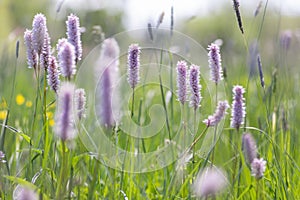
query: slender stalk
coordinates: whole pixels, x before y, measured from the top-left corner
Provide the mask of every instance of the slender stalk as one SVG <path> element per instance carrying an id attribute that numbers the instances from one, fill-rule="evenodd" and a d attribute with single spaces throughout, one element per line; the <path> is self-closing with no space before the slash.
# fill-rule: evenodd
<path id="1" fill-rule="evenodd" d="M 62 199 L 64 198 L 64 194 L 66 189 L 66 181 L 65 177 L 67 177 L 67 171 L 66 171 L 68 164 L 68 160 L 66 150 L 66 146 L 65 141 L 61 141 L 62 145 L 62 159 L 59 179 L 58 181 L 56 195 L 56 199 Z"/>
<path id="2" fill-rule="evenodd" d="M 134 87 L 132 90 L 132 100 L 131 113 L 131 118 L 133 118 L 134 114 Z"/>
<path id="3" fill-rule="evenodd" d="M 37 110 L 38 102 L 40 95 L 40 81 L 39 83 L 40 75 L 40 65 L 38 61 L 38 64 L 34 71 L 35 73 L 36 81 L 37 79 L 36 95 L 34 107 L 33 120 L 32 119 L 31 130 L 32 138 L 34 138 L 34 127 L 36 118 Z"/>
<path id="4" fill-rule="evenodd" d="M 213 141 L 212 152 L 211 167 L 212 167 L 214 162 L 214 158 L 216 142 L 217 128 L 218 124 L 216 124 L 214 128 L 214 134 Z M 217 83 L 216 85 L 216 89 L 215 102 L 217 108 L 218 102 L 217 104 L 218 99 L 217 88 Z"/>
<path id="5" fill-rule="evenodd" d="M 140 123 L 142 112 L 142 99 L 140 99 L 139 106 L 138 121 L 138 123 L 141 127 L 141 121 Z M 141 139 L 139 139 L 137 143 L 138 145 L 137 149 L 138 149 L 139 152 L 139 141 L 141 140 L 142 144 L 143 152 L 146 153 L 145 143 L 143 138 L 141 138 Z"/>
<path id="6" fill-rule="evenodd" d="M 260 180 L 258 179 L 256 179 L 256 199 L 260 199 Z"/>
<path id="7" fill-rule="evenodd" d="M 193 120 L 194 125 L 193 136 L 193 142 L 195 140 L 196 132 L 196 109 L 194 109 L 194 122 Z M 194 163 L 195 163 L 194 159 L 195 155 L 195 145 L 193 145 L 193 150 L 192 151 L 193 155 L 192 158 L 193 156 L 192 160 L 193 166 L 194 168 Z"/>
<path id="8" fill-rule="evenodd" d="M 237 133 L 236 137 L 233 136 L 235 139 L 234 151 L 233 156 L 234 160 L 233 167 L 233 174 L 232 179 L 233 185 L 232 183 L 233 188 L 232 189 L 234 190 L 236 183 L 239 182 L 239 176 L 240 172 L 239 174 L 240 166 L 238 169 L 238 161 L 240 160 L 239 157 L 240 144 L 239 137 L 239 129 L 236 129 L 236 135 Z M 238 187 L 236 194 L 235 198 L 236 197 L 237 198 L 239 194 L 238 195 L 239 191 L 239 189 Z M 239 187 L 239 184 L 236 186 Z"/>
<path id="9" fill-rule="evenodd" d="M 186 152 L 190 151 L 197 143 L 202 137 L 206 132 L 208 129 L 208 127 L 206 127 L 197 138 L 193 140 L 193 142 L 189 147 Z"/>
<path id="10" fill-rule="evenodd" d="M 124 173 L 126 159 L 127 157 L 128 150 L 130 141 L 130 137 L 128 134 L 125 148 L 125 153 L 122 165 L 122 168 L 120 182 L 120 190 L 124 190 L 123 187 L 124 181 L 124 177 L 125 171 Z M 115 191 L 115 195 L 116 194 L 119 192 Z"/>
<path id="11" fill-rule="evenodd" d="M 159 67 L 160 65 L 159 72 L 159 80 L 160 86 L 161 96 L 162 100 L 165 113 L 166 120 L 166 124 L 168 132 L 169 139 L 171 142 L 171 133 L 169 121 L 168 113 L 166 105 L 164 93 L 162 81 L 161 72 L 162 65 L 163 59 L 163 50 L 161 50 L 160 61 Z"/>

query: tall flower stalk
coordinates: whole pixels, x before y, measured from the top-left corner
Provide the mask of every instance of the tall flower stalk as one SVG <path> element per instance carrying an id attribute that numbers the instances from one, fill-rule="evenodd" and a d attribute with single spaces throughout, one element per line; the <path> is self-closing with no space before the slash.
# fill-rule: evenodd
<path id="1" fill-rule="evenodd" d="M 208 126 L 214 126 L 214 133 L 212 151 L 212 155 L 211 166 L 213 165 L 214 161 L 214 155 L 217 136 L 218 121 L 224 116 L 221 115 L 225 115 L 226 109 L 229 107 L 227 102 L 219 102 L 219 105 L 217 105 L 218 99 L 218 86 L 219 82 L 223 79 L 223 73 L 221 64 L 221 60 L 220 47 L 216 44 L 213 43 L 207 47 L 209 51 L 208 54 L 208 59 L 210 71 L 211 80 L 215 83 L 216 92 L 215 99 L 217 110 L 217 111 L 214 116 L 210 116 L 207 120 L 206 122 Z"/>
<path id="2" fill-rule="evenodd" d="M 75 137 L 74 116 L 72 112 L 73 112 L 73 102 L 75 87 L 72 83 L 62 83 L 60 89 L 58 93 L 57 102 L 58 100 L 57 107 L 55 118 L 55 126 L 54 128 L 56 136 L 60 138 L 63 141 L 70 140 L 74 138 Z"/>
<path id="3" fill-rule="evenodd" d="M 127 73 L 128 77 L 128 82 L 133 91 L 132 96 L 132 104 L 131 117 L 133 117 L 134 113 L 134 90 L 139 81 L 140 77 L 139 77 L 140 59 L 140 52 L 141 52 L 140 48 L 138 44 L 131 44 L 128 49 L 128 63 L 127 61 L 128 67 Z"/>
<path id="4" fill-rule="evenodd" d="M 244 100 L 245 102 L 244 96 L 245 90 L 242 86 L 238 85 L 235 85 L 233 89 L 233 97 L 231 117 L 231 127 L 236 129 L 237 135 L 233 138 L 237 138 L 236 139 L 235 151 L 233 157 L 235 157 L 233 165 L 233 178 L 234 182 L 233 187 L 236 183 L 239 184 L 240 179 L 240 175 L 239 172 L 237 177 L 236 178 L 236 174 L 242 166 L 241 167 L 241 162 L 239 158 L 240 147 L 239 132 L 240 127 L 244 124 L 244 119 L 246 114 L 245 109 L 245 105 Z M 237 164 L 239 160 L 239 168 L 237 168 Z M 236 193 L 237 197 L 239 193 L 239 190 L 237 190 L 237 195 Z"/>
<path id="5" fill-rule="evenodd" d="M 57 109 L 55 115 L 55 125 L 54 130 L 57 137 L 61 140 L 62 150 L 62 155 L 60 176 L 59 176 L 57 185 L 56 196 L 57 199 L 63 199 L 65 192 L 67 184 L 68 168 L 68 163 L 69 151 L 67 151 L 66 142 L 74 139 L 76 135 L 74 123 L 73 107 L 74 93 L 75 87 L 73 84 L 66 82 L 68 83 L 62 83 L 61 87 L 58 94 L 58 99 Z"/>
<path id="6" fill-rule="evenodd" d="M 264 194 L 260 194 L 261 192 L 260 180 L 263 178 L 264 173 L 266 169 L 266 164 L 267 162 L 262 158 L 254 158 L 251 164 L 251 175 L 255 177 L 256 181 L 256 197 L 257 199 L 261 197 Z"/>
<path id="7" fill-rule="evenodd" d="M 48 130 L 46 112 L 46 103 L 47 73 L 46 69 L 49 63 L 50 49 L 50 39 L 47 28 L 46 23 L 46 17 L 42 14 L 36 14 L 33 19 L 32 24 L 32 30 L 30 31 L 26 30 L 24 34 L 25 43 L 27 50 L 27 58 L 29 66 L 34 68 L 35 75 L 37 80 L 37 85 L 35 102 L 34 106 L 33 117 L 31 125 L 32 138 L 34 138 L 34 128 L 36 119 L 39 99 L 42 99 L 43 124 L 44 138 L 46 141 L 48 138 Z M 44 68 L 43 91 L 43 97 L 41 96 L 40 79 L 40 68 L 41 64 Z M 31 146 L 30 144 L 29 157 L 31 159 Z M 46 155 L 43 160 L 43 169 L 45 166 L 45 159 Z M 47 154 L 46 144 L 44 150 Z"/>
<path id="8" fill-rule="evenodd" d="M 117 41 L 113 38 L 107 38 L 103 43 L 101 48 L 101 52 L 98 65 L 96 69 L 96 73 L 100 71 L 100 79 L 97 88 L 97 93 L 100 93 L 97 97 L 97 110 L 101 125 L 107 127 L 111 127 L 115 125 L 119 122 L 121 116 L 118 100 L 119 102 L 118 92 L 119 94 L 118 88 L 115 88 L 114 85 L 117 81 L 119 76 L 119 47 Z M 114 116 L 113 114 L 117 114 L 119 116 Z"/>
<path id="9" fill-rule="evenodd" d="M 178 101 L 181 103 L 182 107 L 182 111 L 184 118 L 183 122 L 182 122 L 184 130 L 184 132 L 182 142 L 183 147 L 185 147 L 186 126 L 186 116 L 184 111 L 185 103 L 187 100 L 187 95 L 188 73 L 188 67 L 186 62 L 184 61 L 178 61 L 177 66 L 177 91 Z"/>
<path id="10" fill-rule="evenodd" d="M 195 139 L 196 133 L 196 127 L 197 129 L 196 122 L 196 117 L 197 109 L 200 107 L 201 97 L 202 99 L 201 95 L 200 90 L 201 92 L 201 87 L 199 79 L 200 77 L 200 67 L 196 65 L 192 64 L 190 67 L 189 72 L 189 77 L 190 95 L 190 106 L 193 108 L 194 112 L 194 125 L 193 136 L 193 140 Z M 193 159 L 194 161 L 195 148 L 194 146 L 193 151 Z"/>

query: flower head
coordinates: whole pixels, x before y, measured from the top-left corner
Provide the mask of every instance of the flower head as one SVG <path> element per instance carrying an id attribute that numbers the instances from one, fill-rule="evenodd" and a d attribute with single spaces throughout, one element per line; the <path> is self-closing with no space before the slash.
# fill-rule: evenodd
<path id="1" fill-rule="evenodd" d="M 59 52 L 59 51 L 63 45 L 65 43 L 69 41 L 65 38 L 62 38 L 58 39 L 58 41 L 56 47 L 57 52 Z M 58 55 L 59 57 L 59 54 Z"/>
<path id="2" fill-rule="evenodd" d="M 81 36 L 80 28 L 79 19 L 76 15 L 72 14 L 71 14 L 68 16 L 68 20 L 66 21 L 67 29 L 67 34 L 68 40 L 75 48 L 75 61 L 77 64 L 77 61 L 81 60 L 82 52 L 82 47 L 81 40 L 80 36 Z"/>
<path id="3" fill-rule="evenodd" d="M 59 72 L 56 59 L 54 56 L 51 56 L 49 59 L 49 66 L 47 70 L 48 72 L 47 79 L 48 77 L 48 84 L 52 90 L 56 93 L 58 92 L 59 85 L 60 83 L 59 76 Z"/>
<path id="4" fill-rule="evenodd" d="M 45 37 L 48 31 L 47 32 L 46 21 L 46 17 L 42 14 L 38 14 L 34 16 L 34 17 L 32 25 L 32 42 L 33 48 L 38 54 L 39 55 L 41 54 L 43 49 Z"/>
<path id="5" fill-rule="evenodd" d="M 251 164 L 256 157 L 257 159 L 257 152 L 256 143 L 254 139 L 250 133 L 244 133 L 242 139 L 242 146 L 245 158 L 248 164 Z"/>
<path id="6" fill-rule="evenodd" d="M 190 106 L 194 108 L 195 111 L 200 105 L 201 98 L 202 98 L 200 93 L 201 87 L 200 83 L 199 85 L 199 81 L 200 71 L 199 66 L 192 64 L 190 67 L 189 74 L 190 90 L 191 94 L 190 99 Z"/>
<path id="7" fill-rule="evenodd" d="M 208 54 L 209 60 L 209 65 L 211 73 L 211 80 L 217 84 L 223 79 L 222 75 L 223 71 L 222 73 L 221 59 L 220 50 L 219 46 L 213 43 L 209 46 L 208 47 L 209 52 Z"/>
<path id="8" fill-rule="evenodd" d="M 207 119 L 203 121 L 208 127 L 210 126 L 214 126 L 218 124 L 222 119 L 225 115 L 226 114 L 226 110 L 230 107 L 227 101 L 219 101 L 217 108 L 214 114 L 215 115 L 210 115 Z"/>
<path id="9" fill-rule="evenodd" d="M 72 75 L 75 75 L 76 71 L 75 60 L 75 50 L 73 45 L 66 41 L 62 40 L 61 40 L 59 44 L 58 56 L 58 60 L 61 70 L 62 77 L 63 76 L 69 78 L 71 78 Z"/>
<path id="10" fill-rule="evenodd" d="M 257 159 L 259 158 L 254 158 L 254 159 L 251 164 L 251 175 L 255 177 L 257 179 L 261 179 L 263 176 L 266 169 L 266 162 L 263 158 Z"/>
<path id="11" fill-rule="evenodd" d="M 34 192 L 35 191 L 31 189 L 23 186 L 18 185 L 15 189 L 13 193 L 13 199 L 16 200 L 38 200 L 38 195 Z"/>
<path id="12" fill-rule="evenodd" d="M 27 56 L 27 63 L 29 68 L 36 68 L 37 64 L 37 56 L 38 56 L 36 51 L 33 49 L 32 40 L 32 31 L 30 30 L 26 30 L 24 33 L 24 40 L 26 48 Z"/>
<path id="13" fill-rule="evenodd" d="M 281 31 L 280 38 L 280 44 L 283 49 L 288 50 L 290 46 L 292 38 L 293 34 L 292 36 L 292 31 L 290 30 L 286 30 L 282 32 Z"/>
<path id="14" fill-rule="evenodd" d="M 185 103 L 187 94 L 187 89 L 188 73 L 188 69 L 187 65 L 185 61 L 178 61 L 177 66 L 177 85 L 178 91 L 177 89 L 178 100 L 183 104 Z"/>
<path id="15" fill-rule="evenodd" d="M 244 124 L 244 119 L 246 114 L 245 107 L 244 99 L 243 95 L 245 92 L 244 88 L 242 86 L 236 85 L 235 87 L 234 85 L 233 92 L 234 96 L 233 97 L 232 109 L 231 118 L 231 127 L 238 129 L 239 129 L 242 124 Z"/>
<path id="16" fill-rule="evenodd" d="M 73 84 L 69 83 L 63 83 L 60 88 L 58 95 L 58 104 L 55 116 L 55 131 L 56 135 L 64 141 L 73 139 L 75 136 L 74 122 L 73 107 L 72 108 L 73 103 L 74 91 L 75 87 Z"/>
<path id="17" fill-rule="evenodd" d="M 210 195 L 215 195 L 226 187 L 227 183 L 228 182 L 224 172 L 220 169 L 216 168 L 205 168 L 198 174 L 193 184 L 193 188 L 194 194 L 198 197 L 207 197 Z"/>
<path id="18" fill-rule="evenodd" d="M 119 100 L 119 89 L 115 85 L 119 77 L 119 47 L 117 41 L 113 38 L 107 38 L 103 43 L 101 49 L 101 54 L 99 60 L 99 64 L 95 72 L 100 71 L 100 79 L 96 88 L 97 92 L 96 101 L 97 102 L 96 109 L 97 114 L 100 119 L 100 121 L 103 126 L 110 127 L 114 125 L 119 122 L 121 115 L 119 105 L 120 107 Z"/>
<path id="19" fill-rule="evenodd" d="M 44 44 L 42 49 L 41 58 L 40 62 L 42 67 L 47 71 L 47 67 L 48 68 L 50 64 L 50 60 L 49 60 L 51 56 L 51 49 L 50 38 L 48 32 L 46 32 L 44 40 Z"/>
<path id="20" fill-rule="evenodd" d="M 86 99 L 85 90 L 81 88 L 75 90 L 75 107 L 77 114 L 78 119 L 80 120 L 85 117 L 86 103 Z"/>
<path id="21" fill-rule="evenodd" d="M 140 46 L 139 48 L 138 44 L 132 44 L 129 46 L 128 53 L 128 81 L 131 88 L 135 88 L 139 81 L 139 71 L 140 63 L 139 59 L 140 55 Z"/>

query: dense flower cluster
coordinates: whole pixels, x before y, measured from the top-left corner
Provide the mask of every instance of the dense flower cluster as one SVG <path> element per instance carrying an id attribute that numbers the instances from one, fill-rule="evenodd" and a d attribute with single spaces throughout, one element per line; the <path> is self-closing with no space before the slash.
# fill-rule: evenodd
<path id="1" fill-rule="evenodd" d="M 189 73 L 190 91 L 191 94 L 190 99 L 190 106 L 194 108 L 195 111 L 200 105 L 201 99 L 202 98 L 200 93 L 201 87 L 200 83 L 199 82 L 200 71 L 200 67 L 196 65 L 192 64 L 190 67 Z"/>
<path id="2" fill-rule="evenodd" d="M 73 102 L 75 86 L 73 84 L 69 83 L 63 83 L 60 88 L 57 99 L 58 101 L 55 119 L 55 131 L 56 135 L 64 141 L 72 139 L 75 137 L 74 117 L 73 112 Z"/>
<path id="3" fill-rule="evenodd" d="M 67 37 L 69 42 L 74 46 L 75 50 L 75 60 L 76 64 L 79 60 L 81 60 L 82 55 L 82 51 L 81 36 L 79 19 L 76 15 L 72 14 L 71 13 L 68 17 L 68 20 L 66 21 L 67 29 Z"/>
<path id="4" fill-rule="evenodd" d="M 178 100 L 183 104 L 184 104 L 187 98 L 187 90 L 188 72 L 188 67 L 186 62 L 184 61 L 179 61 L 177 64 L 177 88 Z"/>
<path id="5" fill-rule="evenodd" d="M 132 44 L 129 46 L 128 53 L 128 81 L 131 88 L 135 88 L 139 81 L 139 77 L 140 59 L 140 48 L 138 44 Z"/>
<path id="6" fill-rule="evenodd" d="M 226 110 L 230 107 L 227 101 L 219 101 L 216 111 L 214 114 L 214 115 L 209 116 L 208 119 L 207 119 L 203 121 L 208 127 L 210 126 L 214 126 L 218 124 L 222 119 L 225 115 L 226 114 Z"/>
<path id="7" fill-rule="evenodd" d="M 51 56 L 49 60 L 48 74 L 47 76 L 48 80 L 48 84 L 52 90 L 56 92 L 57 93 L 59 86 L 60 82 L 59 77 L 59 72 L 57 62 L 55 57 L 53 56 Z"/>
<path id="8" fill-rule="evenodd" d="M 228 182 L 224 172 L 220 169 L 219 169 L 215 167 L 213 168 L 206 168 L 199 172 L 193 184 L 193 188 L 194 194 L 198 197 L 204 197 L 206 198 L 211 195 L 213 196 L 220 192 L 226 187 Z"/>
<path id="9" fill-rule="evenodd" d="M 245 107 L 244 99 L 243 95 L 245 92 L 244 88 L 242 86 L 236 85 L 235 87 L 234 85 L 233 92 L 234 96 L 233 97 L 232 109 L 231 118 L 231 127 L 238 129 L 239 129 L 242 124 L 244 124 L 244 119 L 246 114 Z"/>
<path id="10" fill-rule="evenodd" d="M 223 73 L 221 63 L 221 59 L 220 50 L 219 46 L 213 43 L 212 44 L 208 46 L 209 53 L 208 54 L 209 60 L 208 58 L 209 64 L 209 65 L 211 73 L 211 80 L 217 84 L 223 79 Z"/>

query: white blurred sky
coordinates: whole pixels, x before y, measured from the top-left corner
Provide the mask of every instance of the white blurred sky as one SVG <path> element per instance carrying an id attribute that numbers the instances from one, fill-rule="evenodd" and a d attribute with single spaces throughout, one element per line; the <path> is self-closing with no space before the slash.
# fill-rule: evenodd
<path id="1" fill-rule="evenodd" d="M 224 8 L 224 5 L 232 5 L 232 0 L 65 0 L 62 7 L 70 7 L 73 9 L 78 10 L 82 9 L 86 10 L 109 9 L 113 12 L 115 10 L 123 10 L 125 14 L 123 22 L 126 28 L 129 29 L 143 28 L 150 22 L 155 25 L 160 14 L 160 13 L 165 12 L 165 16 L 164 23 L 161 25 L 168 27 L 169 25 L 170 13 L 170 9 L 173 4 L 174 8 L 175 20 L 182 17 L 203 16 L 215 13 Z M 269 4 L 268 8 L 282 13 L 284 15 L 300 15 L 300 0 L 269 0 Z M 261 0 L 240 0 L 241 10 L 252 14 Z M 264 6 L 267 0 L 262 0 Z M 56 0 L 59 2 L 63 0 Z"/>

